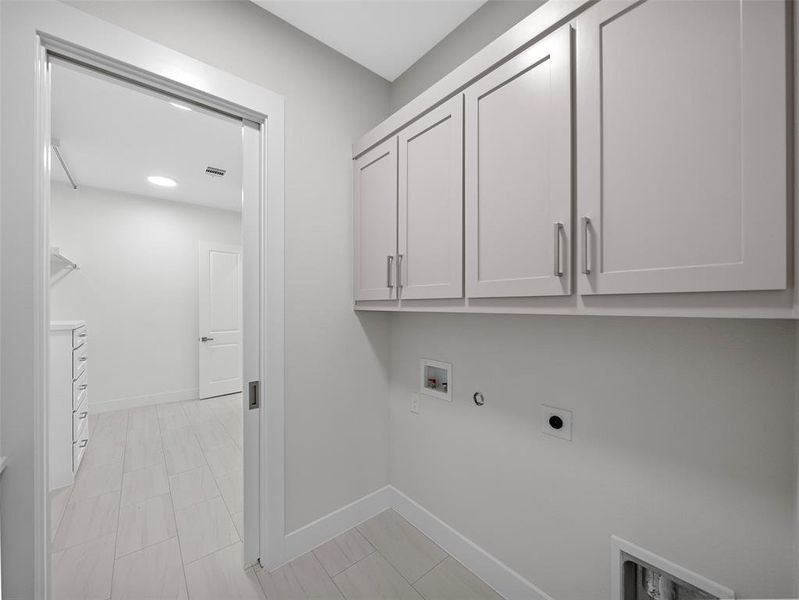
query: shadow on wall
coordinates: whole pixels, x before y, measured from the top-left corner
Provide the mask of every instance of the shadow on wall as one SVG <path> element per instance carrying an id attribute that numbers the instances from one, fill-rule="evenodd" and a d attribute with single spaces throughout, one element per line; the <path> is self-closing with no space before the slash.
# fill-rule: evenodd
<path id="1" fill-rule="evenodd" d="M 359 321 L 367 342 L 382 368 L 386 380 L 388 380 L 390 371 L 390 362 L 389 347 L 387 340 L 389 335 L 390 321 L 391 315 L 383 313 L 374 313 L 359 311 L 354 311 L 355 316 Z"/>

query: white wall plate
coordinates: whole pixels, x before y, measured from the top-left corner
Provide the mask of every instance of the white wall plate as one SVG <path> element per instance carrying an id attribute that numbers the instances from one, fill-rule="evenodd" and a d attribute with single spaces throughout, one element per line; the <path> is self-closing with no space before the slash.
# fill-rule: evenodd
<path id="1" fill-rule="evenodd" d="M 452 365 L 449 363 L 423 358 L 420 361 L 420 394 L 437 398 L 444 400 L 451 401 L 452 397 Z"/>
<path id="2" fill-rule="evenodd" d="M 572 440 L 572 427 L 573 415 L 571 411 L 550 406 L 542 405 L 542 432 L 549 435 L 570 441 Z"/>

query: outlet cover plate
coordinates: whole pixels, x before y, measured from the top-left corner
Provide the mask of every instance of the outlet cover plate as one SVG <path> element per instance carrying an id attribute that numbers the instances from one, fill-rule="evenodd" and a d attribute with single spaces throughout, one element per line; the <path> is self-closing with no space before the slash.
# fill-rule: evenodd
<path id="1" fill-rule="evenodd" d="M 420 407 L 421 397 L 419 393 L 413 392 L 411 395 L 410 412 L 414 414 L 420 414 Z"/>
<path id="2" fill-rule="evenodd" d="M 572 440 L 572 429 L 573 415 L 572 411 L 546 405 L 542 405 L 542 432 L 548 435 L 570 441 Z M 560 429 L 556 429 L 550 426 L 549 421 L 551 416 L 557 416 L 562 419 L 563 425 Z"/>

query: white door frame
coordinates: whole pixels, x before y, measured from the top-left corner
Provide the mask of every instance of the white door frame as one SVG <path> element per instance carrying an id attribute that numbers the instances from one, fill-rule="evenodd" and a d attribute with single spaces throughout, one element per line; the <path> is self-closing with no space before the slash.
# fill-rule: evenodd
<path id="1" fill-rule="evenodd" d="M 285 533 L 284 502 L 284 108 L 282 96 L 59 3 L 33 3 L 14 19 L 15 40 L 7 43 L 18 51 L 10 61 L 18 72 L 35 74 L 34 90 L 14 92 L 32 96 L 35 114 L 32 120 L 22 120 L 3 135 L 16 136 L 21 145 L 36 149 L 29 170 L 35 177 L 24 182 L 24 173 L 9 184 L 29 205 L 10 215 L 32 223 L 31 245 L 19 251 L 32 253 L 34 274 L 32 289 L 19 292 L 28 294 L 34 319 L 29 323 L 34 376 L 32 393 L 33 451 L 33 490 L 21 492 L 33 496 L 34 513 L 33 570 L 35 598 L 49 598 L 49 523 L 47 495 L 47 372 L 49 316 L 48 243 L 50 168 L 50 77 L 48 63 L 51 54 L 120 76 L 144 86 L 233 115 L 259 127 L 247 147 L 253 151 L 253 139 L 257 144 L 259 189 L 259 291 L 261 408 L 258 423 L 260 434 L 260 548 L 245 547 L 246 559 L 258 558 L 268 567 L 282 562 Z"/>

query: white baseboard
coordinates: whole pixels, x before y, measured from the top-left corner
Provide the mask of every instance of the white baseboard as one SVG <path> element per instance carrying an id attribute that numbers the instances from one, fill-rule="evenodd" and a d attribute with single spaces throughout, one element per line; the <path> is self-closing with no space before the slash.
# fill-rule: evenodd
<path id="1" fill-rule="evenodd" d="M 390 508 L 394 509 L 407 520 L 508 600 L 553 600 L 550 596 L 416 502 L 391 485 L 382 488 L 286 535 L 284 545 L 284 556 L 280 563 L 266 566 L 271 570 L 296 558 L 355 526 Z"/>
<path id="2" fill-rule="evenodd" d="M 507 600 L 554 600 L 526 579 L 450 526 L 406 495 L 392 486 L 393 496 L 393 508 L 397 512 L 480 578 Z"/>
<path id="3" fill-rule="evenodd" d="M 282 564 L 288 562 L 330 540 L 338 535 L 392 507 L 392 500 L 394 496 L 394 489 L 390 486 L 385 486 L 286 535 L 284 543 L 284 554 Z"/>
<path id="4" fill-rule="evenodd" d="M 197 399 L 199 395 L 199 390 L 196 388 L 192 389 L 180 390 L 154 394 L 121 398 L 98 402 L 89 402 L 91 412 L 96 414 L 118 410 L 128 409 L 164 403 Z"/>

